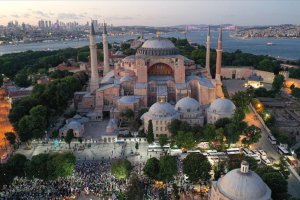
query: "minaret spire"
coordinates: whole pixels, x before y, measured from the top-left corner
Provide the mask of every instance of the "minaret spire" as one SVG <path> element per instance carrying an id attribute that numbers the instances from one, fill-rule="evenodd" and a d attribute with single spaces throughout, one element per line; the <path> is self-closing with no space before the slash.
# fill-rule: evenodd
<path id="1" fill-rule="evenodd" d="M 206 65 L 207 77 L 211 79 L 210 64 L 210 26 L 208 26 L 207 40 L 206 45 Z"/>
<path id="2" fill-rule="evenodd" d="M 108 45 L 107 36 L 107 32 L 106 23 L 104 23 L 104 27 L 102 36 L 103 42 L 103 46 L 104 62 L 104 67 L 103 74 L 104 76 L 110 71 L 109 62 Z"/>
<path id="3" fill-rule="evenodd" d="M 93 92 L 98 89 L 99 85 L 99 78 L 97 64 L 97 51 L 96 36 L 94 28 L 94 26 L 93 22 L 91 22 L 90 37 L 90 57 L 91 71 L 90 88 L 90 92 Z"/>
<path id="4" fill-rule="evenodd" d="M 218 46 L 216 50 L 217 55 L 216 62 L 216 73 L 215 77 L 216 87 L 216 93 L 217 97 L 224 97 L 224 95 L 222 89 L 221 74 L 222 56 L 222 50 L 223 52 L 222 45 L 222 28 L 220 25 L 220 29 L 218 41 Z"/>

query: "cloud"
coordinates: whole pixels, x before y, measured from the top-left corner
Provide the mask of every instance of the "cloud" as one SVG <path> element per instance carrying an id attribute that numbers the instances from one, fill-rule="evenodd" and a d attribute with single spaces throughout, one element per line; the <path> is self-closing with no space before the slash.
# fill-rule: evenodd
<path id="1" fill-rule="evenodd" d="M 22 16 L 22 17 L 27 18 L 31 16 L 29 13 L 24 13 Z"/>
<path id="2" fill-rule="evenodd" d="M 85 18 L 87 17 L 83 14 L 69 13 L 58 13 L 58 16 L 57 17 L 61 20 L 76 20 L 84 18 Z"/>
<path id="3" fill-rule="evenodd" d="M 11 17 L 15 18 L 19 18 L 20 16 L 16 14 L 12 14 L 14 15 L 11 15 Z"/>
<path id="4" fill-rule="evenodd" d="M 110 16 L 112 17 L 108 17 L 105 19 L 110 20 L 131 20 L 135 19 L 129 16 Z"/>
<path id="5" fill-rule="evenodd" d="M 40 17 L 49 18 L 49 14 L 38 10 L 36 11 L 32 11 L 32 13 L 36 15 L 38 17 Z"/>

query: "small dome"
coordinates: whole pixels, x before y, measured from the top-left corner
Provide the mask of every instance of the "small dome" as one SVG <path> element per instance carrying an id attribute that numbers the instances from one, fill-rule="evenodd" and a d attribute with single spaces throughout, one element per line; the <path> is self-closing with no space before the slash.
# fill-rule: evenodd
<path id="1" fill-rule="evenodd" d="M 76 121 L 72 121 L 68 124 L 68 128 L 71 129 L 77 129 L 81 127 L 81 123 L 80 123 Z"/>
<path id="2" fill-rule="evenodd" d="M 224 195 L 230 199 L 239 200 L 270 200 L 271 198 L 271 191 L 269 188 L 263 181 L 256 173 L 252 171 L 248 171 L 245 173 L 240 170 L 242 169 L 234 169 L 218 180 L 217 185 L 220 192 Z"/>
<path id="3" fill-rule="evenodd" d="M 176 103 L 175 108 L 177 111 L 184 112 L 196 112 L 200 110 L 200 106 L 199 102 L 194 99 L 190 97 L 185 97 L 181 99 Z"/>
<path id="4" fill-rule="evenodd" d="M 236 108 L 236 107 L 231 100 L 223 98 L 219 98 L 215 100 L 214 100 L 209 107 L 209 112 L 220 114 L 233 114 Z"/>
<path id="5" fill-rule="evenodd" d="M 118 103 L 125 104 L 130 104 L 138 102 L 138 98 L 135 96 L 125 96 L 121 97 L 118 101 L 120 102 Z"/>
<path id="6" fill-rule="evenodd" d="M 142 46 L 142 48 L 149 48 L 160 49 L 175 48 L 175 46 L 170 40 L 163 38 L 152 38 L 154 39 L 149 39 L 145 42 L 144 43 Z"/>
<path id="7" fill-rule="evenodd" d="M 149 110 L 149 113 L 155 116 L 166 117 L 174 115 L 176 112 L 173 106 L 170 104 L 166 102 L 157 102 L 151 106 Z"/>

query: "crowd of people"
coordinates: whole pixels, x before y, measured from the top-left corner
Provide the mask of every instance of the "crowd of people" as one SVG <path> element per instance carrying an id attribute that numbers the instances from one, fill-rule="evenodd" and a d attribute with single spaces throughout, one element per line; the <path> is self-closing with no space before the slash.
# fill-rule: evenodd
<path id="1" fill-rule="evenodd" d="M 15 178 L 13 182 L 10 186 L 3 189 L 0 193 L 0 199 L 22 199 L 26 200 L 37 199 L 50 199 L 57 200 L 69 198 L 74 198 L 82 196 L 101 197 L 110 196 L 114 196 L 114 191 L 123 192 L 126 190 L 126 180 L 119 180 L 112 176 L 110 172 L 111 161 L 80 161 L 76 163 L 75 170 L 72 176 L 63 178 L 60 178 L 56 180 L 43 180 L 37 179 L 29 180 L 25 178 Z"/>

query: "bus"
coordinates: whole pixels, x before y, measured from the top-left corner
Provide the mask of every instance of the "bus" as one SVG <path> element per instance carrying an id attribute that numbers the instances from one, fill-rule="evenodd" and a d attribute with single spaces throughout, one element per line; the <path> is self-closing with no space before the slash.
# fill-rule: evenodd
<path id="1" fill-rule="evenodd" d="M 226 152 L 228 155 L 240 154 L 241 152 L 242 151 L 238 148 L 229 148 L 231 149 L 227 149 Z"/>
<path id="2" fill-rule="evenodd" d="M 284 155 L 289 155 L 290 153 L 289 152 L 285 147 L 278 145 L 277 148 L 277 152 L 278 150 L 279 154 Z"/>
<path id="3" fill-rule="evenodd" d="M 276 145 L 277 143 L 276 139 L 273 135 L 269 135 L 268 138 L 271 143 L 271 144 Z"/>

